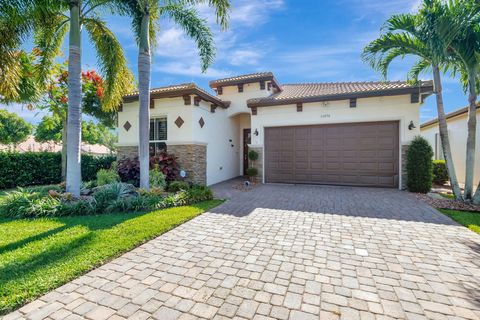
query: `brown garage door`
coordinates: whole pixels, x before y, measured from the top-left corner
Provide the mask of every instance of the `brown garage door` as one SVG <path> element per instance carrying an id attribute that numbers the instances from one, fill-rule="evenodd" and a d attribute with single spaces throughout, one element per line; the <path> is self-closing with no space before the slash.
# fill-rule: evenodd
<path id="1" fill-rule="evenodd" d="M 307 126 L 274 127 L 265 129 L 265 182 L 326 184 L 389 187 L 398 187 L 399 161 L 399 126 L 398 121 L 384 122 L 315 125 Z"/>

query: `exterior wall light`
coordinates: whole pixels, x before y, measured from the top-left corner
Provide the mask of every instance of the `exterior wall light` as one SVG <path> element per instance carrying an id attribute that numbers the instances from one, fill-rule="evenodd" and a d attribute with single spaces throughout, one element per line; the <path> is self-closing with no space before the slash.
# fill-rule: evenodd
<path id="1" fill-rule="evenodd" d="M 256 137 L 257 135 L 258 137 L 259 133 L 257 129 L 255 129 L 254 134 Z"/>
<path id="2" fill-rule="evenodd" d="M 408 124 L 408 129 L 411 130 L 413 130 L 415 127 L 416 129 L 416 127 L 413 122 L 414 121 L 410 121 L 409 126 Z"/>

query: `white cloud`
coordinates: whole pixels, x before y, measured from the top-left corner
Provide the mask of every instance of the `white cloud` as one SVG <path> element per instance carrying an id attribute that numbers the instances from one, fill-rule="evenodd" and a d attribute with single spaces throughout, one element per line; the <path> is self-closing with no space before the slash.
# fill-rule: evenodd
<path id="1" fill-rule="evenodd" d="M 262 57 L 263 53 L 257 50 L 245 49 L 237 49 L 232 52 L 230 56 L 230 64 L 235 65 L 233 66 L 252 65 L 257 65 Z"/>
<path id="2" fill-rule="evenodd" d="M 179 75 L 195 77 L 216 78 L 226 77 L 230 75 L 230 71 L 221 70 L 210 67 L 206 72 L 202 74 L 200 65 L 198 63 L 173 61 L 174 62 L 168 62 L 161 64 L 155 64 L 153 67 L 153 71 L 156 72 Z"/>

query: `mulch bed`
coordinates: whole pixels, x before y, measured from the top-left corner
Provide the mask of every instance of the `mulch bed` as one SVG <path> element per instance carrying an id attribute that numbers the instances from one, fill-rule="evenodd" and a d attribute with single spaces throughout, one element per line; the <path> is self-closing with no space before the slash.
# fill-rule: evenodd
<path id="1" fill-rule="evenodd" d="M 465 211 L 469 211 L 480 212 L 480 205 L 476 205 L 462 202 L 451 199 L 439 199 L 433 198 L 425 194 L 414 194 L 418 199 L 426 203 L 435 208 L 440 209 L 447 209 Z"/>

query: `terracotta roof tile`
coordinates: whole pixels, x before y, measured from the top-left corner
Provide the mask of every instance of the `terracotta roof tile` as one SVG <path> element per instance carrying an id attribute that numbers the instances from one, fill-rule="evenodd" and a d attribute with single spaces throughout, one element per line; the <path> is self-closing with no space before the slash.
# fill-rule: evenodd
<path id="1" fill-rule="evenodd" d="M 223 106 L 228 106 L 229 102 L 227 101 L 223 101 L 201 88 L 194 83 L 183 83 L 185 84 L 180 84 L 154 88 L 150 90 L 150 94 L 153 96 L 157 95 L 158 97 L 162 97 L 162 94 L 168 95 L 169 94 L 175 94 L 177 91 L 180 97 L 183 94 L 198 94 L 204 99 L 213 103 Z M 124 96 L 125 102 L 129 102 L 134 101 L 138 99 L 139 92 L 136 91 L 131 93 Z"/>
<path id="2" fill-rule="evenodd" d="M 258 72 L 256 73 L 246 74 L 233 77 L 226 78 L 215 80 L 209 82 L 210 87 L 213 88 L 225 85 L 233 85 L 241 83 L 248 83 L 260 81 L 264 80 L 267 81 L 273 81 L 275 86 L 280 87 L 274 76 L 273 72 Z"/>
<path id="3" fill-rule="evenodd" d="M 406 91 L 421 88 L 426 89 L 432 87 L 432 81 L 424 81 L 417 85 L 412 85 L 404 81 L 396 81 L 394 82 L 340 82 L 318 83 L 286 84 L 281 86 L 281 91 L 265 98 L 257 98 L 248 100 L 248 105 L 268 105 L 268 103 L 280 104 L 285 102 L 305 100 L 307 103 L 309 98 L 313 100 L 316 98 L 322 99 L 333 98 L 345 98 L 345 99 L 364 96 L 384 95 L 390 93 Z"/>

